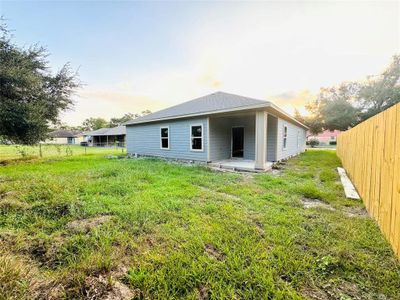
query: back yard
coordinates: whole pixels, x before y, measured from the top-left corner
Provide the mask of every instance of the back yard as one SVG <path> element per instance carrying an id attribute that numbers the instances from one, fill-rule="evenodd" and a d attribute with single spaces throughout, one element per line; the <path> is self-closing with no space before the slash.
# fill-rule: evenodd
<path id="1" fill-rule="evenodd" d="M 309 151 L 280 165 L 280 169 L 270 173 L 252 175 L 214 172 L 203 167 L 184 165 L 152 159 L 108 159 L 102 154 L 82 155 L 29 160 L 0 166 L 0 298 L 26 299 L 30 298 L 57 299 L 62 298 L 117 299 L 122 298 L 181 299 L 400 299 L 400 265 L 374 221 L 367 216 L 361 201 L 346 200 L 335 169 L 340 163 L 334 151 Z"/>

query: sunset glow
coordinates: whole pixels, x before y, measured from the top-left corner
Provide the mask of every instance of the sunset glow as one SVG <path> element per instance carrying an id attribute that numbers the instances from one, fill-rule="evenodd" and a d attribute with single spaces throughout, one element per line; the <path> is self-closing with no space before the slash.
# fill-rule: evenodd
<path id="1" fill-rule="evenodd" d="M 37 42 L 47 46 L 52 55 L 48 58 L 56 71 L 67 60 L 79 71 L 81 79 L 85 84 L 75 97 L 76 107 L 62 117 L 70 125 L 78 125 L 86 118 L 95 116 L 107 118 L 120 116 L 128 112 L 139 112 L 145 109 L 157 110 L 219 90 L 251 97 L 272 101 L 290 113 L 296 108 L 305 113 L 304 104 L 315 98 L 320 87 L 334 85 L 347 80 L 360 80 L 371 74 L 377 74 L 385 68 L 394 54 L 400 50 L 399 2 L 317 2 L 211 3 L 143 3 L 125 2 L 107 3 L 71 2 L 55 3 L 45 2 L 29 3 L 1 2 L 1 12 L 8 21 L 10 28 L 15 30 L 18 44 L 27 45 Z M 63 32 L 62 38 L 57 38 L 51 31 Z"/>

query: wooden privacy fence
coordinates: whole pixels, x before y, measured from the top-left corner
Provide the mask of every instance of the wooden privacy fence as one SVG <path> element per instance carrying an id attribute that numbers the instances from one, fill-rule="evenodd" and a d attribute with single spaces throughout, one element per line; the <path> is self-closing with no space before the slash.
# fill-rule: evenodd
<path id="1" fill-rule="evenodd" d="M 337 153 L 344 167 L 363 200 L 370 215 L 376 220 L 385 236 L 392 246 L 396 254 L 400 257 L 400 103 L 361 123 L 355 127 L 340 134 L 337 143 Z"/>

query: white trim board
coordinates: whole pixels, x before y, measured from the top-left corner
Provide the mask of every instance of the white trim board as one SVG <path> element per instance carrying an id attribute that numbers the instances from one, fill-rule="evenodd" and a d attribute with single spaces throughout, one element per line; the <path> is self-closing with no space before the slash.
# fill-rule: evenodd
<path id="1" fill-rule="evenodd" d="M 337 167 L 338 172 L 340 176 L 341 181 L 344 188 L 344 190 L 346 197 L 350 199 L 354 199 L 358 200 L 361 198 L 360 197 L 355 188 L 353 184 L 347 175 L 345 169 L 340 167 Z"/>

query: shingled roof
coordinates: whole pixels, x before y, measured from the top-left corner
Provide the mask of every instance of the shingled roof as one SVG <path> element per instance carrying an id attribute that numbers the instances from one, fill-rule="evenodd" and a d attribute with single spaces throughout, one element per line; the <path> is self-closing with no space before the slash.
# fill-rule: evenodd
<path id="1" fill-rule="evenodd" d="M 126 133 L 126 128 L 124 125 L 120 125 L 122 126 L 119 126 L 111 128 L 101 128 L 93 131 L 85 132 L 84 135 L 89 136 L 102 136 L 121 135 L 125 135 Z"/>
<path id="2" fill-rule="evenodd" d="M 144 123 L 158 120 L 175 118 L 201 114 L 212 114 L 224 111 L 246 109 L 256 107 L 270 106 L 270 102 L 255 99 L 232 94 L 221 92 L 217 92 L 212 94 L 208 95 L 167 108 L 145 116 L 134 119 L 125 123 L 125 125 Z"/>
<path id="3" fill-rule="evenodd" d="M 54 138 L 62 138 L 75 137 L 76 135 L 77 134 L 69 130 L 65 130 L 61 129 L 62 130 L 56 130 L 49 133 L 49 137 Z"/>

